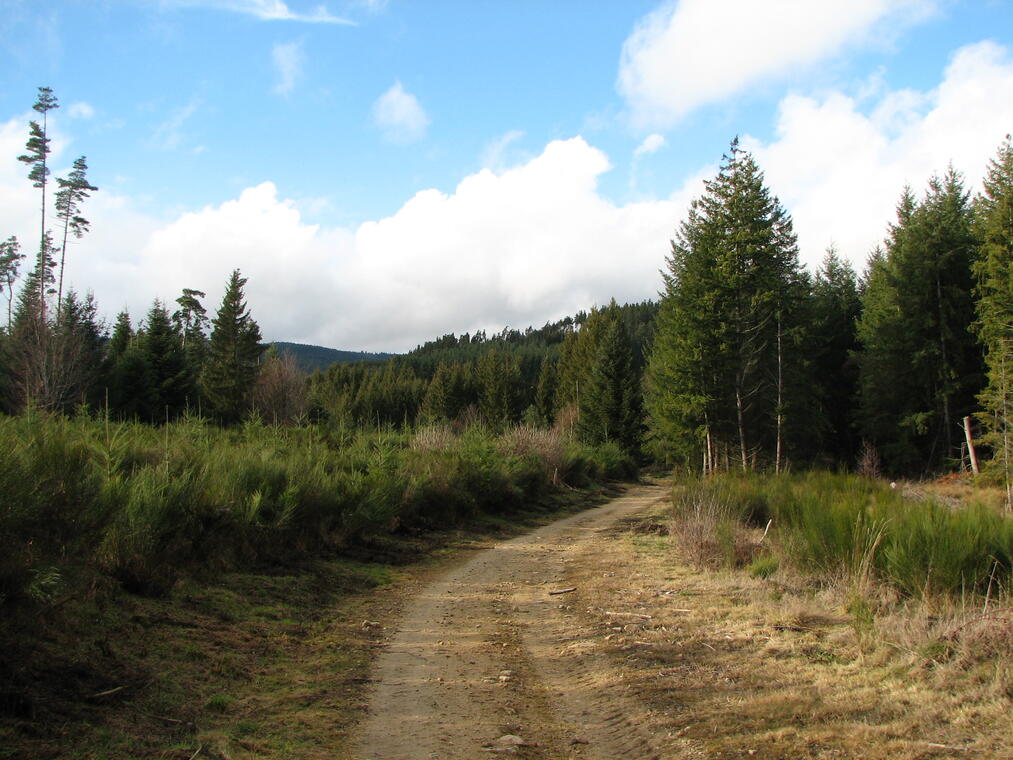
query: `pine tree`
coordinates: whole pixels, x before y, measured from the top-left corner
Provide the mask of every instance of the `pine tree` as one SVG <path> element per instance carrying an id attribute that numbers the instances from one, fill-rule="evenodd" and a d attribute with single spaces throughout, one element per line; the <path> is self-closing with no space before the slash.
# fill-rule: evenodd
<path id="1" fill-rule="evenodd" d="M 12 313 L 14 298 L 14 283 L 16 282 L 21 262 L 26 257 L 20 251 L 20 244 L 15 236 L 11 236 L 6 241 L 0 242 L 0 293 L 6 286 L 8 305 L 7 332 L 11 330 L 13 318 Z"/>
<path id="2" fill-rule="evenodd" d="M 79 214 L 80 204 L 99 188 L 89 183 L 86 177 L 87 165 L 85 157 L 81 156 L 74 161 L 72 170 L 66 178 L 57 178 L 59 189 L 56 194 L 56 203 L 57 217 L 62 223 L 62 242 L 60 257 L 57 296 L 58 312 L 56 321 L 60 321 L 60 305 L 62 301 L 65 258 L 69 235 L 73 234 L 74 238 L 79 239 L 87 232 L 90 225 L 89 221 Z"/>
<path id="3" fill-rule="evenodd" d="M 1007 509 L 1013 509 L 1013 378 L 1013 146 L 1008 135 L 989 165 L 983 185 L 985 190 L 975 203 L 976 230 L 981 242 L 980 257 L 975 267 L 977 282 L 977 328 L 979 338 L 984 347 L 988 383 L 979 398 L 985 410 L 981 417 L 988 431 L 988 440 L 995 454 L 994 459 L 1002 473 L 1005 484 Z"/>
<path id="4" fill-rule="evenodd" d="M 243 297 L 243 288 L 247 280 L 241 277 L 237 268 L 231 274 L 222 303 L 214 320 L 208 348 L 208 355 L 202 375 L 202 388 L 216 415 L 227 425 L 241 420 L 249 406 L 249 398 L 256 378 L 263 349 L 259 327 L 250 315 Z"/>
<path id="5" fill-rule="evenodd" d="M 51 238 L 46 226 L 46 190 L 50 171 L 48 167 L 48 156 L 51 152 L 50 141 L 47 134 L 48 124 L 48 112 L 59 107 L 58 103 L 50 88 L 40 86 L 38 97 L 33 109 L 41 114 L 42 121 L 41 125 L 35 120 L 30 122 L 30 134 L 26 146 L 27 152 L 17 159 L 29 166 L 29 177 L 34 187 L 41 190 L 41 199 L 40 244 L 37 262 L 41 275 L 37 284 L 40 289 L 39 305 L 45 318 L 45 289 L 48 283 L 52 281 L 53 251 Z"/>

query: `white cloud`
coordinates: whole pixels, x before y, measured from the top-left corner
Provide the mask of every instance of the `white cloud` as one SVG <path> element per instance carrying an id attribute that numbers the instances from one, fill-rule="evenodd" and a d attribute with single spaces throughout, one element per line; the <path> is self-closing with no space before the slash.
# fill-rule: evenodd
<path id="1" fill-rule="evenodd" d="M 275 186 L 268 182 L 244 190 L 237 198 L 162 222 L 134 212 L 128 199 L 109 193 L 96 193 L 85 210 L 93 229 L 69 259 L 68 279 L 79 288 L 93 288 L 102 310 L 110 315 L 127 306 L 135 321 L 143 316 L 155 296 L 171 303 L 184 286 L 206 290 L 209 311 L 217 308 L 228 273 L 237 266 L 249 280 L 246 292 L 250 306 L 267 339 L 288 339 L 346 348 L 405 350 L 437 334 L 543 323 L 609 299 L 631 300 L 652 297 L 659 286 L 657 271 L 668 249 L 668 239 L 685 203 L 667 200 L 619 206 L 599 195 L 596 178 L 610 167 L 606 156 L 580 138 L 550 143 L 537 158 L 498 175 L 487 169 L 465 177 L 451 194 L 428 189 L 411 198 L 392 216 L 348 229 L 306 224 L 295 202 L 278 197 Z M 20 186 L 26 225 L 32 222 L 33 195 Z M 0 227 L 6 228 L 8 209 L 0 206 Z"/>
<path id="2" fill-rule="evenodd" d="M 634 158 L 636 159 L 653 153 L 666 146 L 666 141 L 663 135 L 656 133 L 652 133 L 645 138 L 634 150 Z"/>
<path id="3" fill-rule="evenodd" d="M 938 87 L 928 92 L 906 90 L 886 92 L 864 112 L 857 100 L 837 92 L 819 98 L 790 96 L 780 103 L 776 139 L 766 144 L 747 137 L 742 141 L 764 169 L 768 184 L 794 216 L 803 256 L 811 264 L 816 264 L 831 241 L 861 269 L 872 247 L 883 239 L 905 183 L 920 196 L 932 174 L 942 174 L 950 163 L 964 174 L 968 190 L 978 190 L 985 166 L 1013 124 L 1013 63 L 1006 49 L 989 41 L 960 48 L 951 60 Z"/>
<path id="4" fill-rule="evenodd" d="M 274 92 L 281 95 L 286 95 L 292 91 L 296 84 L 301 79 L 305 60 L 305 54 L 301 42 L 277 43 L 272 49 L 272 60 L 276 70 L 278 80 L 274 88 Z"/>
<path id="5" fill-rule="evenodd" d="M 249 15 L 264 21 L 290 21 L 310 23 L 319 23 L 352 25 L 356 22 L 344 18 L 332 15 L 324 5 L 316 5 L 306 12 L 293 11 L 284 0 L 163 0 L 164 5 L 183 7 L 207 7 Z"/>
<path id="6" fill-rule="evenodd" d="M 631 119 L 637 127 L 667 127 L 702 105 L 725 99 L 753 84 L 835 55 L 845 44 L 861 39 L 874 28 L 895 30 L 928 16 L 937 0 L 767 0 L 763 2 L 742 2 L 738 0 L 681 0 L 668 2 L 641 20 L 623 46 L 617 85 L 630 110 Z"/>
<path id="7" fill-rule="evenodd" d="M 423 137 L 430 120 L 416 97 L 404 90 L 400 82 L 396 83 L 376 100 L 373 106 L 373 121 L 383 131 L 384 135 L 389 141 L 401 144 L 406 144 L 418 141 Z"/>
<path id="8" fill-rule="evenodd" d="M 499 176 L 486 169 L 464 178 L 453 193 L 421 191 L 391 217 L 363 224 L 354 231 L 304 224 L 294 203 L 278 198 L 271 182 L 244 191 L 238 199 L 182 217 L 152 234 L 143 250 L 141 269 L 171 295 L 184 287 L 216 288 L 237 265 L 249 279 L 248 299 L 266 335 L 334 346 L 402 350 L 439 333 L 542 323 L 611 298 L 640 299 L 654 296 L 657 275 L 678 210 L 675 200 L 617 206 L 598 195 L 596 178 L 609 167 L 606 156 L 579 138 L 549 144 L 540 156 Z M 136 284 L 123 286 L 127 294 Z"/>
<path id="9" fill-rule="evenodd" d="M 187 105 L 174 110 L 168 119 L 158 125 L 153 132 L 150 141 L 152 146 L 164 150 L 173 150 L 179 147 L 183 140 L 182 126 L 194 115 L 201 104 L 200 99 L 193 99 Z"/>
<path id="10" fill-rule="evenodd" d="M 77 102 L 70 105 L 67 110 L 69 116 L 76 119 L 92 119 L 95 115 L 95 111 L 93 107 L 86 102 Z"/>

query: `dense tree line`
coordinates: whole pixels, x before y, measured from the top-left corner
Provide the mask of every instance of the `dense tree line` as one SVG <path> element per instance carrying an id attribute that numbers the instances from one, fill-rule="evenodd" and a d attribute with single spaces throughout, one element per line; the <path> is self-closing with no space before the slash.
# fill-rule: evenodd
<path id="1" fill-rule="evenodd" d="M 1013 332 L 1013 157 L 1008 137 L 989 167 L 982 195 L 972 201 L 960 175 L 952 169 L 931 179 L 921 198 L 905 187 L 883 245 L 872 252 L 862 278 L 831 247 L 815 275 L 801 268 L 790 216 L 771 193 L 755 160 L 734 141 L 718 172 L 693 203 L 674 240 L 663 278 L 664 288 L 644 385 L 650 446 L 659 457 L 707 472 L 721 468 L 781 470 L 787 463 L 855 465 L 862 448 L 892 474 L 921 474 L 959 467 L 968 458 L 962 420 L 976 414 L 990 433 L 986 439 L 1008 474 L 1013 464 L 1008 423 L 1011 400 L 1009 373 Z"/>
<path id="2" fill-rule="evenodd" d="M 309 392 L 312 417 L 350 426 L 410 426 L 418 424 L 482 422 L 496 429 L 523 422 L 539 425 L 566 424 L 578 431 L 589 441 L 614 440 L 635 451 L 639 444 L 639 435 L 629 431 L 640 428 L 639 389 L 644 357 L 658 304 L 645 302 L 620 306 L 615 303 L 525 331 L 506 329 L 489 337 L 484 331 L 458 336 L 449 333 L 406 354 L 380 362 L 337 364 L 309 378 Z M 604 389 L 612 381 L 623 383 L 626 390 L 625 402 L 617 403 L 615 388 Z M 606 337 L 610 342 L 612 354 L 601 349 Z M 603 421 L 596 427 L 587 421 L 596 417 Z"/>
<path id="3" fill-rule="evenodd" d="M 67 176 L 56 178 L 58 191 L 47 201 L 47 189 L 50 185 L 48 112 L 60 106 L 51 89 L 41 87 L 34 108 L 41 120 L 31 122 L 25 154 L 18 158 L 28 166 L 28 179 L 41 195 L 39 245 L 32 266 L 16 288 L 24 255 L 21 243 L 13 235 L 0 245 L 0 286 L 8 298 L 7 326 L 0 334 L 0 402 L 9 413 L 29 408 L 65 414 L 81 407 L 103 410 L 117 418 L 159 422 L 177 418 L 188 410 L 202 412 L 228 424 L 240 420 L 250 409 L 261 368 L 263 350 L 259 329 L 246 307 L 242 289 L 246 281 L 234 270 L 213 323 L 200 301 L 205 293 L 187 288 L 176 301 L 178 309 L 171 313 L 166 305 L 157 299 L 135 331 L 127 312 L 119 313 L 110 334 L 98 317 L 98 307 L 91 295 L 80 297 L 72 288 L 64 293 L 64 270 L 69 241 L 81 238 L 91 225 L 82 214 L 82 204 L 97 188 L 88 182 L 86 157 L 77 158 Z M 46 226 L 50 200 L 54 201 L 56 232 Z M 283 361 L 275 356 L 267 364 Z"/>

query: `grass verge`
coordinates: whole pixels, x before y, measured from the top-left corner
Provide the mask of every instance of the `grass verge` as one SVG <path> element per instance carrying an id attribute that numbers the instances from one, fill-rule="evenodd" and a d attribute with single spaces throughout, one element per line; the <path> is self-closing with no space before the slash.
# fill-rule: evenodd
<path id="1" fill-rule="evenodd" d="M 465 553 L 606 498 L 612 491 L 597 489 L 580 492 L 564 490 L 548 493 L 539 503 L 506 516 L 478 513 L 453 529 L 404 531 L 365 538 L 343 552 L 282 566 L 271 564 L 183 580 L 159 598 L 131 593 L 113 583 L 65 601 L 7 628 L 0 644 L 22 656 L 5 658 L 3 715 L 0 719 L 0 758 L 72 758 L 114 760 L 142 757 L 199 758 L 342 758 L 347 734 L 365 710 L 361 697 L 373 656 L 382 643 L 385 627 L 396 618 L 403 600 L 432 573 Z"/>

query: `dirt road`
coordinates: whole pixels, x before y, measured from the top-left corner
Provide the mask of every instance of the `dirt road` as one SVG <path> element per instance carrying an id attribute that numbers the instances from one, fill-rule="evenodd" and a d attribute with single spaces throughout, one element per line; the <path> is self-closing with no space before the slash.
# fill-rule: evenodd
<path id="1" fill-rule="evenodd" d="M 622 679 L 603 658 L 581 656 L 583 630 L 569 610 L 592 602 L 567 581 L 577 566 L 596 562 L 595 542 L 607 543 L 606 533 L 618 520 L 653 508 L 665 497 L 662 487 L 642 486 L 605 505 L 556 522 L 482 552 L 426 586 L 408 606 L 375 666 L 369 699 L 369 715 L 353 741 L 354 755 L 362 760 L 452 759 L 508 755 L 531 758 L 646 758 L 674 756 L 664 737 L 651 733 L 644 706 L 626 692 Z"/>

